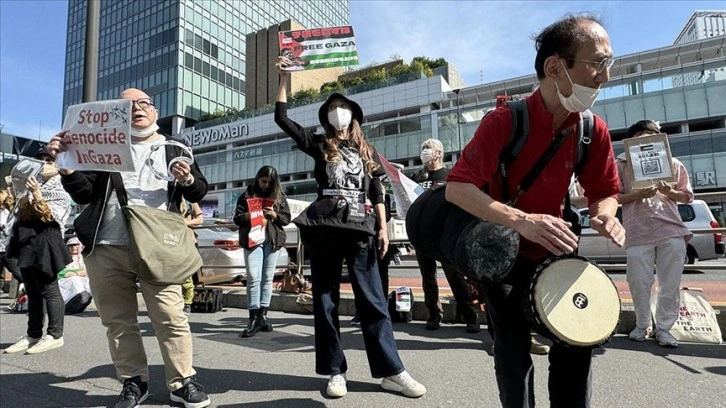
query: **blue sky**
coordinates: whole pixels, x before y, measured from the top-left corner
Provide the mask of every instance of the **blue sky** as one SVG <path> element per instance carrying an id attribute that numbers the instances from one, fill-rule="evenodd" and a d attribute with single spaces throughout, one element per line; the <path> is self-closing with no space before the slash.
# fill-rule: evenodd
<path id="1" fill-rule="evenodd" d="M 455 65 L 469 85 L 509 78 L 533 73 L 534 48 L 530 37 L 566 12 L 590 11 L 600 15 L 610 36 L 615 56 L 671 45 L 694 10 L 726 8 L 722 1 L 653 1 L 591 2 L 439 1 L 386 1 L 352 0 L 351 5 L 351 22 L 354 27 L 362 65 L 390 60 L 396 54 L 408 61 L 415 56 L 443 57 Z M 3 132 L 47 140 L 61 127 L 67 1 L 0 0 L 0 122 L 3 126 Z"/>

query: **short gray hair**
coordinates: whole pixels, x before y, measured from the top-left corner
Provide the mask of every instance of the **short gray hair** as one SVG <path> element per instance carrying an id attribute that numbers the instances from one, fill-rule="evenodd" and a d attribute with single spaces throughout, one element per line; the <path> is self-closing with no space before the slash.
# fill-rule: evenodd
<path id="1" fill-rule="evenodd" d="M 423 142 L 421 146 L 422 150 L 427 147 L 439 152 L 444 153 L 444 148 L 442 143 L 439 139 L 430 138 Z"/>

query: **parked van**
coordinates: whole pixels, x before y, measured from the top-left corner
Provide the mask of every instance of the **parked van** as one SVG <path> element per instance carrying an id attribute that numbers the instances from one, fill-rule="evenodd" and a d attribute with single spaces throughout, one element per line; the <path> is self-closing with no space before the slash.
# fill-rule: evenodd
<path id="1" fill-rule="evenodd" d="M 584 235 L 597 233 L 589 227 L 590 218 L 588 209 L 579 209 L 582 218 L 583 232 L 579 247 L 579 255 L 597 262 L 606 263 L 626 263 L 625 249 L 617 247 L 610 240 L 598 235 Z M 724 242 L 721 233 L 714 234 L 694 234 L 687 246 L 687 256 L 686 263 L 693 264 L 697 259 L 701 261 L 715 259 L 723 257 L 724 251 Z M 692 229 L 715 228 L 719 227 L 706 202 L 699 200 L 686 204 L 678 204 L 679 212 L 682 220 L 687 228 Z M 622 207 L 619 206 L 616 216 L 622 223 Z"/>

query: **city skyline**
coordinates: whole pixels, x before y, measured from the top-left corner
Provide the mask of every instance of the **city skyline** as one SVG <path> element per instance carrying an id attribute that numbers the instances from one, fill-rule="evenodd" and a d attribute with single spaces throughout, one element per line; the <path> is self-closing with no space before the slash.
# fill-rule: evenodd
<path id="1" fill-rule="evenodd" d="M 716 9 L 719 3 L 706 1 L 688 2 L 670 2 L 668 7 L 653 8 L 651 2 L 583 2 L 547 3 L 547 8 L 538 13 L 531 13 L 533 3 L 491 2 L 457 2 L 453 8 L 450 2 L 421 2 L 414 8 L 405 2 L 367 2 L 352 0 L 351 5 L 351 23 L 356 29 L 357 42 L 362 63 L 358 68 L 398 56 L 408 61 L 414 56 L 443 57 L 455 65 L 470 86 L 533 73 L 534 52 L 531 35 L 566 13 L 588 11 L 600 15 L 609 33 L 616 56 L 623 55 L 672 44 L 694 10 Z M 0 100 L 0 121 L 3 125 L 3 132 L 46 140 L 60 129 L 63 94 L 63 69 L 65 58 L 67 1 L 32 2 L 0 1 L 0 86 L 3 90 Z M 486 16 L 490 24 L 475 22 L 478 16 Z M 518 28 L 510 28 L 507 23 L 516 20 Z M 455 31 L 446 28 L 457 27 Z"/>

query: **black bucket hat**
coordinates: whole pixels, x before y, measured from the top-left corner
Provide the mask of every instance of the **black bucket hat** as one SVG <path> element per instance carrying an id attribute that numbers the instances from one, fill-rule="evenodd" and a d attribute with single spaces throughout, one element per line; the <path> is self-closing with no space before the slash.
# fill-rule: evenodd
<path id="1" fill-rule="evenodd" d="M 41 147 L 36 153 L 34 157 L 35 159 L 39 159 L 45 156 L 52 158 L 54 158 L 53 157 L 46 147 Z"/>
<path id="2" fill-rule="evenodd" d="M 322 105 L 319 110 L 318 114 L 320 123 L 324 125 L 329 123 L 327 116 L 328 114 L 329 106 L 332 102 L 336 100 L 340 100 L 344 102 L 351 107 L 352 113 L 353 118 L 357 120 L 361 126 L 363 122 L 363 112 L 360 106 L 355 102 L 349 99 L 343 95 L 339 93 L 332 93 L 328 98 Z"/>

